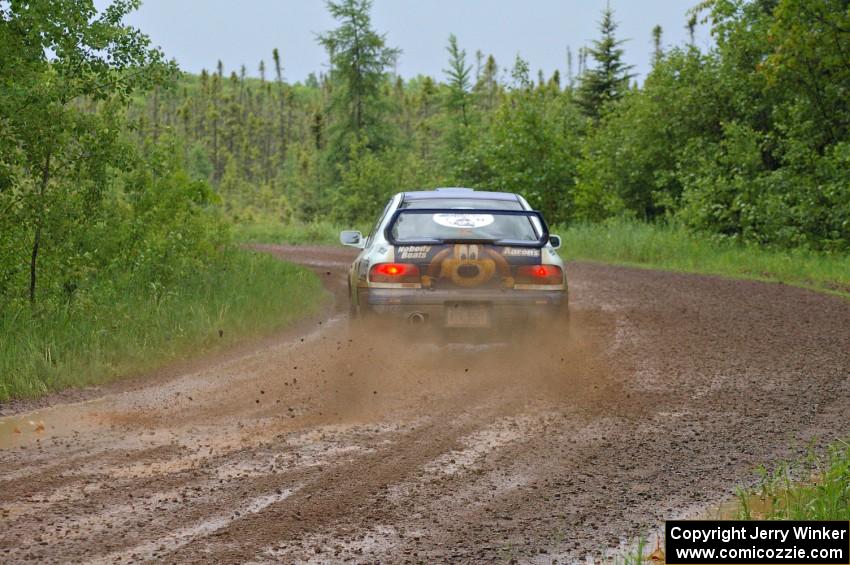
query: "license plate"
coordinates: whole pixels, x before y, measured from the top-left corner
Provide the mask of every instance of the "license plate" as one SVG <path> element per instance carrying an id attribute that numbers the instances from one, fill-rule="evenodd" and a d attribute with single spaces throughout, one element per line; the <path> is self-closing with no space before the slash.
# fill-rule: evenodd
<path id="1" fill-rule="evenodd" d="M 490 309 L 488 305 L 480 304 L 471 304 L 456 303 L 452 304 L 446 304 L 446 327 L 488 327 L 490 324 Z"/>

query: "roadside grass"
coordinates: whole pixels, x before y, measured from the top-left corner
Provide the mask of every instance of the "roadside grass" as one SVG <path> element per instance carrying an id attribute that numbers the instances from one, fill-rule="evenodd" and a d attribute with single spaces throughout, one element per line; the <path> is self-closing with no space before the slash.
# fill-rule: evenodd
<path id="1" fill-rule="evenodd" d="M 687 231 L 683 228 L 624 221 L 618 221 L 601 224 L 580 224 L 567 227 L 553 227 L 551 231 L 563 237 L 561 253 L 566 259 L 594 261 L 666 270 L 718 275 L 736 278 L 780 282 L 850 297 L 850 255 L 828 255 L 800 249 L 786 250 L 773 250 L 721 241 Z"/>
<path id="2" fill-rule="evenodd" d="M 723 505 L 706 518 L 716 520 L 823 520 L 850 521 L 850 443 L 839 440 L 822 455 L 811 453 L 805 458 L 794 463 L 783 463 L 770 473 L 764 468 L 760 469 L 761 478 L 757 486 L 750 489 L 739 488 L 735 499 Z M 637 565 L 663 562 L 664 552 L 662 548 L 657 548 L 650 554 L 645 539 L 641 538 L 633 550 L 612 560 L 619 565 Z"/>
<path id="3" fill-rule="evenodd" d="M 797 520 L 830 520 L 845 521 L 850 520 L 850 444 L 840 441 L 821 456 L 811 455 L 798 464 L 784 464 L 770 474 L 762 469 L 762 479 L 757 488 L 750 490 L 740 490 L 737 497 L 736 517 L 740 519 Z M 809 475 L 809 480 L 801 481 L 798 477 Z"/>
<path id="4" fill-rule="evenodd" d="M 27 304 L 13 304 L 0 310 L 0 401 L 24 397 L 35 397 L 57 389 L 97 384 L 126 374 L 150 369 L 178 357 L 255 337 L 318 311 L 325 296 L 319 278 L 306 268 L 282 262 L 268 255 L 239 250 L 226 251 L 219 263 L 182 281 L 166 292 L 153 288 L 140 288 L 111 281 L 102 289 L 92 288 L 70 305 L 47 304 L 33 312 Z"/>
<path id="5" fill-rule="evenodd" d="M 654 561 L 647 553 L 647 542 L 642 536 L 638 541 L 634 550 L 621 557 L 613 559 L 613 562 L 618 565 L 642 565 L 645 563 Z"/>

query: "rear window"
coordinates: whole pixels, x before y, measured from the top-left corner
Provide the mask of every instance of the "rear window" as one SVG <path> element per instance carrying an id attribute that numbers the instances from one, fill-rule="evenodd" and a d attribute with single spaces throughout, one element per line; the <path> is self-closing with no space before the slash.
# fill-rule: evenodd
<path id="1" fill-rule="evenodd" d="M 486 242 L 505 245 L 519 245 L 540 246 L 548 237 L 536 212 L 517 211 L 501 211 L 497 209 L 484 209 L 480 213 L 475 210 L 460 210 L 456 208 L 442 209 L 419 209 L 399 210 L 388 230 L 391 242 L 402 245 L 454 242 Z"/>
<path id="2" fill-rule="evenodd" d="M 401 208 L 410 209 L 435 208 L 453 208 L 486 209 L 491 210 L 495 209 L 516 210 L 522 210 L 523 208 L 518 200 L 503 200 L 472 198 L 427 198 L 423 199 L 407 200 L 402 203 Z"/>

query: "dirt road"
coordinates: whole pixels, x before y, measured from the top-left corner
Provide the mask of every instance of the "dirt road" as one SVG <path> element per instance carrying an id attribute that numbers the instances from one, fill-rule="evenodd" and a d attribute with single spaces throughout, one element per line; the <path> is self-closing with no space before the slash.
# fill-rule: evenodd
<path id="1" fill-rule="evenodd" d="M 558 335 L 512 345 L 435 345 L 377 331 L 350 334 L 343 309 L 288 336 L 191 364 L 176 374 L 116 385 L 101 397 L 0 420 L 0 561 L 185 562 L 470 562 L 568 562 L 615 549 L 654 530 L 662 519 L 699 513 L 729 496 L 736 484 L 753 482 L 755 467 L 801 454 L 812 441 L 827 441 L 850 434 L 850 302 L 791 287 L 578 263 L 568 266 L 572 292 L 572 338 L 567 343 Z M 341 249 L 268 247 L 266 251 L 311 265 L 338 292 L 351 254 Z"/>

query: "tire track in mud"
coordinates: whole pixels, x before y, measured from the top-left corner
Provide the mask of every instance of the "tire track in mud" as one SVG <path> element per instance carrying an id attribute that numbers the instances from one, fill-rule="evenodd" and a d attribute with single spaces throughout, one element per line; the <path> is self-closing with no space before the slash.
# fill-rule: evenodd
<path id="1" fill-rule="evenodd" d="M 811 440 L 828 441 L 850 431 L 850 305 L 846 301 L 782 286 L 587 264 L 571 264 L 573 338 L 566 344 L 556 332 L 506 344 L 451 347 L 422 341 L 415 335 L 362 327 L 350 333 L 344 319 L 316 320 L 299 335 L 198 365 L 182 374 L 116 389 L 101 400 L 40 411 L 47 430 L 0 438 L 0 560 L 20 562 L 121 561 L 263 562 L 486 561 L 565 562 L 624 545 L 654 529 L 662 519 L 700 511 L 722 500 L 736 484 L 753 482 L 755 467 L 802 453 Z M 313 265 L 344 308 L 347 249 L 263 247 L 265 251 Z"/>

